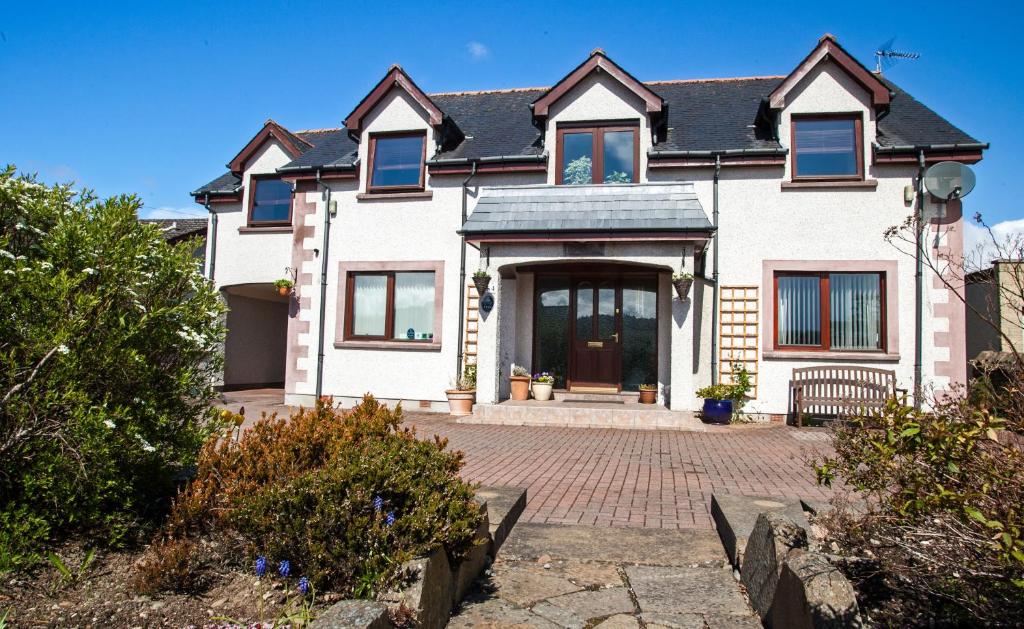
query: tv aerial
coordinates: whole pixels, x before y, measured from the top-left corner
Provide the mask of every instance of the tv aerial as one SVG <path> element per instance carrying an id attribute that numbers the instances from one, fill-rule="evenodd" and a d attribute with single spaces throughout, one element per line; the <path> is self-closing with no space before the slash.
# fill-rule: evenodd
<path id="1" fill-rule="evenodd" d="M 876 73 L 881 74 L 884 70 L 888 70 L 898 63 L 899 60 L 906 59 L 914 60 L 919 59 L 921 55 L 919 53 L 894 49 L 892 47 L 896 38 L 892 37 L 875 51 L 876 63 Z"/>

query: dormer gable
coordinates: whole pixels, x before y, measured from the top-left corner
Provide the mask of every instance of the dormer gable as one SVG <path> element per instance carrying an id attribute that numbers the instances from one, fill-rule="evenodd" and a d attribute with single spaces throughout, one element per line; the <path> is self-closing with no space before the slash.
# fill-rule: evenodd
<path id="1" fill-rule="evenodd" d="M 803 79 L 822 63 L 832 62 L 869 93 L 871 103 L 876 110 L 885 109 L 890 103 L 892 95 L 889 89 L 883 82 L 848 53 L 832 34 L 827 33 L 820 38 L 817 46 L 771 93 L 768 98 L 769 107 L 776 110 L 785 108 L 788 103 L 787 98 Z"/>
<path id="2" fill-rule="evenodd" d="M 604 73 L 618 81 L 621 85 L 634 94 L 643 102 L 647 115 L 659 115 L 664 111 L 665 101 L 657 94 L 611 60 L 601 48 L 593 50 L 588 58 L 533 102 L 531 106 L 535 120 L 542 120 L 548 117 L 551 106 L 559 100 L 593 73 Z"/>
<path id="3" fill-rule="evenodd" d="M 383 79 L 365 96 L 351 113 L 344 119 L 344 127 L 352 134 L 357 134 L 361 132 L 365 118 L 377 105 L 381 103 L 392 89 L 401 89 L 416 103 L 423 109 L 430 125 L 436 129 L 440 127 L 444 120 L 444 114 L 430 98 L 415 83 L 399 65 L 392 65 Z"/>
<path id="4" fill-rule="evenodd" d="M 245 169 L 245 165 L 263 146 L 267 141 L 276 140 L 287 154 L 294 159 L 313 146 L 312 144 L 289 131 L 272 119 L 268 119 L 262 128 L 227 165 L 232 173 L 240 174 Z"/>

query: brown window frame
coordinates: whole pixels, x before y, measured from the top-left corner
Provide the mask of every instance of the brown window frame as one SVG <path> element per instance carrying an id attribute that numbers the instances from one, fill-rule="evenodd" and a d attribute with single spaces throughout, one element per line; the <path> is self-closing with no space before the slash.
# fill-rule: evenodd
<path id="1" fill-rule="evenodd" d="M 598 180 L 603 178 L 604 166 L 603 156 L 604 134 L 610 132 L 632 131 L 634 145 L 633 168 L 633 175 L 631 183 L 638 183 L 640 175 L 639 136 L 639 122 L 617 122 L 576 124 L 572 123 L 559 125 L 556 130 L 556 185 L 565 185 L 563 181 L 564 165 L 564 152 L 563 147 L 564 135 L 590 132 L 592 136 L 592 179 L 591 184 L 604 185 L 604 181 Z"/>
<path id="2" fill-rule="evenodd" d="M 293 190 L 289 204 L 289 211 L 287 220 L 253 220 L 253 213 L 255 202 L 256 190 L 259 181 L 272 180 L 283 180 L 279 175 L 271 174 L 265 174 L 261 175 L 250 175 L 249 180 L 249 192 L 247 216 L 247 227 L 273 227 L 292 226 L 294 207 L 294 192 Z"/>
<path id="3" fill-rule="evenodd" d="M 854 181 L 861 181 L 865 180 L 864 165 L 864 146 L 863 117 L 861 113 L 833 113 L 829 114 L 792 114 L 790 121 L 790 137 L 791 169 L 792 181 L 797 182 Z M 797 169 L 797 154 L 796 131 L 800 121 L 821 121 L 824 120 L 854 120 L 855 147 L 857 170 L 856 174 L 846 175 L 825 175 L 799 176 Z"/>
<path id="4" fill-rule="evenodd" d="M 420 339 L 395 338 L 394 333 L 395 305 L 395 273 L 429 273 L 434 275 L 435 301 L 438 277 L 437 270 L 425 269 L 423 270 L 371 271 L 349 271 L 346 275 L 346 293 L 344 335 L 344 340 L 383 341 L 401 343 L 434 343 L 434 338 Z M 383 276 L 387 278 L 385 308 L 386 306 L 384 335 L 357 335 L 353 333 L 355 300 L 354 293 L 356 276 Z M 432 335 L 436 333 L 436 321 L 434 329 L 430 331 Z"/>
<path id="5" fill-rule="evenodd" d="M 382 132 L 370 134 L 369 141 L 367 173 L 367 192 L 378 194 L 413 192 L 425 191 L 426 154 L 427 148 L 427 133 L 425 129 L 420 131 Z M 419 185 L 379 186 L 373 186 L 373 177 L 377 143 L 378 139 L 395 139 L 407 137 L 422 137 L 423 150 L 420 161 Z"/>
<path id="6" fill-rule="evenodd" d="M 772 304 L 774 324 L 773 335 L 773 347 L 777 351 L 855 353 L 887 353 L 888 337 L 887 322 L 888 310 L 886 287 L 886 273 L 879 271 L 824 271 L 818 272 L 810 271 L 775 271 L 773 277 L 773 300 Z M 879 279 L 880 303 L 880 347 L 871 349 L 832 349 L 831 344 L 830 275 L 866 275 L 868 274 L 878 275 Z M 779 343 L 779 277 L 819 277 L 820 325 L 821 344 L 817 346 L 799 345 L 783 345 Z"/>

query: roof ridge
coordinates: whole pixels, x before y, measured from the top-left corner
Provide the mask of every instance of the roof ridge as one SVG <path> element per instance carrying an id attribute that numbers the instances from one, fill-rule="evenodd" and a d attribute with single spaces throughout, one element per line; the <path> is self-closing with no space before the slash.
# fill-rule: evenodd
<path id="1" fill-rule="evenodd" d="M 660 85 L 681 84 L 694 83 L 717 82 L 734 82 L 758 80 L 765 80 L 784 79 L 786 75 L 760 75 L 758 76 L 728 77 L 694 78 L 696 79 L 676 79 L 649 81 L 643 82 L 647 85 Z"/>
<path id="2" fill-rule="evenodd" d="M 551 88 L 547 86 L 540 86 L 536 87 L 499 88 L 494 89 L 472 90 L 427 93 L 428 97 L 443 96 L 476 95 L 498 93 L 511 93 L 547 90 Z"/>
<path id="3" fill-rule="evenodd" d="M 334 128 L 303 129 L 294 131 L 293 134 L 305 133 L 309 134 L 316 133 L 324 133 L 337 132 L 343 129 L 340 127 L 336 127 Z"/>

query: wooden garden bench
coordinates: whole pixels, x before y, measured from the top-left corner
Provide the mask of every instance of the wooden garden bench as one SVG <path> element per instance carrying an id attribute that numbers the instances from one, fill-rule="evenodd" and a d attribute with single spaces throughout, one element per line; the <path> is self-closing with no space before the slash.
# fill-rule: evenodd
<path id="1" fill-rule="evenodd" d="M 901 390 L 896 388 L 896 371 L 867 367 L 832 365 L 794 368 L 792 379 L 797 425 L 802 428 L 804 416 L 813 411 L 817 414 L 834 416 L 838 418 L 854 415 L 883 407 L 889 399 L 896 397 Z"/>

